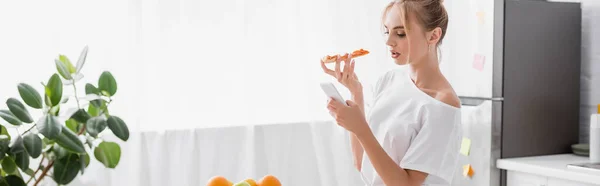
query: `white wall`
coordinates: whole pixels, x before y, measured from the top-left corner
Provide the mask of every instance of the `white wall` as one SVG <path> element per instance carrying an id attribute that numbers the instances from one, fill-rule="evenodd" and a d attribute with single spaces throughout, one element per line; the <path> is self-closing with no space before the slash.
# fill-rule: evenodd
<path id="1" fill-rule="evenodd" d="M 600 36 L 597 34 L 600 34 L 600 0 L 581 0 L 582 6 L 582 60 L 581 95 L 580 140 L 582 142 L 588 142 L 589 138 L 589 130 L 590 114 L 596 112 L 597 106 L 600 102 Z"/>
<path id="2" fill-rule="evenodd" d="M 597 112 L 597 105 L 600 104 L 600 35 L 600 23 L 600 0 L 550 0 L 557 2 L 578 2 L 582 4 L 582 49 L 581 80 L 580 125 L 580 143 L 587 143 L 589 139 L 589 130 L 590 114 Z"/>

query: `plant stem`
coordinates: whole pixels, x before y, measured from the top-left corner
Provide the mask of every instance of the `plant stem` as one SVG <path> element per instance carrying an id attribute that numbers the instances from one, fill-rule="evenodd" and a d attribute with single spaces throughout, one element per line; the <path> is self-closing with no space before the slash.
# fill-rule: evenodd
<path id="1" fill-rule="evenodd" d="M 54 161 L 50 161 L 49 165 L 46 167 L 45 168 L 42 172 L 42 173 L 38 179 L 34 184 L 34 186 L 37 186 L 39 183 L 47 173 L 54 164 Z"/>
<path id="2" fill-rule="evenodd" d="M 85 132 L 85 127 L 86 127 L 84 123 L 83 126 L 80 130 L 77 135 L 79 136 L 79 135 L 83 134 L 84 130 Z"/>
<path id="3" fill-rule="evenodd" d="M 54 164 L 54 161 L 50 161 L 47 167 L 45 167 L 40 176 L 36 181 L 33 186 L 37 186 L 41 180 L 45 177 L 50 169 Z M 73 87 L 77 106 L 80 110 L 81 108 L 78 97 L 77 96 L 77 89 L 75 85 L 75 81 L 73 78 Z M 82 127 L 78 133 L 78 135 L 82 135 L 85 130 L 85 127 Z M 42 159 L 42 162 L 40 162 L 40 167 L 39 165 L 38 170 L 36 170 L 32 178 L 36 176 L 34 175 L 39 171 L 39 167 L 40 168 L 44 158 L 45 158 L 45 155 Z M 27 132 L 33 128 L 33 127 L 25 131 Z M 31 177 L 30 180 L 26 183 L 30 183 L 28 182 L 31 181 Z M 112 101 L 111 99 L 109 102 L 109 104 L 111 100 Z"/>
<path id="4" fill-rule="evenodd" d="M 105 112 L 112 101 L 112 98 L 109 97 L 109 100 L 103 108 L 100 109 L 102 109 L 99 115 L 100 116 L 104 114 L 105 114 Z M 105 116 L 108 117 L 108 115 Z"/>
<path id="5" fill-rule="evenodd" d="M 75 93 L 74 97 L 75 97 L 78 108 L 81 109 L 78 97 L 77 96 L 77 89 L 75 84 L 75 80 L 73 78 L 72 82 L 73 80 L 73 85 L 72 83 L 74 90 L 74 95 Z"/>
<path id="6" fill-rule="evenodd" d="M 36 127 L 37 124 L 34 124 L 34 125 L 25 131 L 22 135 L 24 135 L 35 127 Z"/>
<path id="7" fill-rule="evenodd" d="M 45 154 L 43 154 L 42 158 L 39 164 L 37 169 L 34 173 L 26 183 L 27 184 L 29 184 L 32 179 L 35 179 L 36 174 L 38 173 L 40 169 L 45 158 Z M 37 179 L 36 180 L 37 182 Z"/>

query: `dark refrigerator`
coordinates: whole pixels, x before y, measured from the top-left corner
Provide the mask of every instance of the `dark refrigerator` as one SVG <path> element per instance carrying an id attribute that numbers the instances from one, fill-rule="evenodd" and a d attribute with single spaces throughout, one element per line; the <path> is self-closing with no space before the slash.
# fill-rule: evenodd
<path id="1" fill-rule="evenodd" d="M 468 155 L 461 155 L 452 186 L 495 186 L 506 185 L 505 173 L 495 167 L 496 159 L 505 158 L 570 153 L 570 145 L 578 143 L 580 90 L 581 38 L 581 12 L 580 3 L 572 3 L 537 1 L 496 0 L 476 1 L 477 5 L 472 12 L 449 12 L 453 26 L 447 33 L 453 33 L 451 41 L 442 45 L 442 57 L 453 62 L 449 64 L 442 64 L 442 71 L 449 79 L 461 99 L 463 111 L 463 136 L 472 143 Z M 452 16 L 461 17 L 474 12 L 479 19 L 467 20 L 456 20 Z M 463 167 L 471 165 L 475 175 L 471 177 L 463 176 Z M 466 47 L 470 50 L 460 50 Z"/>

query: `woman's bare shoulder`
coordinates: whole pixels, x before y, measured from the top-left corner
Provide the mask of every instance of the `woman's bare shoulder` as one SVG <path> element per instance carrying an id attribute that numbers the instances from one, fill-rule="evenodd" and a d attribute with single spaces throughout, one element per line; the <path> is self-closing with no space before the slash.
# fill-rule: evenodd
<path id="1" fill-rule="evenodd" d="M 461 103 L 460 100 L 453 89 L 450 87 L 446 88 L 445 88 L 437 92 L 436 99 L 451 106 L 458 108 L 460 108 Z"/>

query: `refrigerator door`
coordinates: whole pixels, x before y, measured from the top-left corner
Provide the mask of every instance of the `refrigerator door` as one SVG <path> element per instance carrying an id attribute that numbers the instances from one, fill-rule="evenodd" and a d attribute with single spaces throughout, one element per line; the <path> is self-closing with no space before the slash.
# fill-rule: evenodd
<path id="1" fill-rule="evenodd" d="M 496 168 L 495 161 L 500 157 L 500 120 L 502 100 L 494 100 L 461 98 L 465 102 L 474 103 L 478 102 L 480 104 L 466 105 L 462 105 L 462 117 L 463 141 L 470 141 L 470 149 L 465 142 L 459 158 L 458 164 L 452 184 L 454 186 L 496 186 L 500 185 L 500 170 Z M 473 172 L 472 176 L 465 175 L 465 169 L 471 168 Z"/>
<path id="2" fill-rule="evenodd" d="M 508 0 L 505 4 L 504 75 L 503 91 L 504 103 L 503 121 L 502 158 L 507 158 L 567 153 L 571 152 L 570 145 L 578 143 L 580 97 L 581 33 L 581 5 L 577 3 Z"/>
<path id="3" fill-rule="evenodd" d="M 499 186 L 501 174 L 499 169 L 495 168 L 495 162 L 500 156 L 500 143 L 502 95 L 502 63 L 504 0 L 462 0 L 458 1 L 444 1 L 449 15 L 449 23 L 446 35 L 441 46 L 440 67 L 443 73 L 447 78 L 460 98 L 463 105 L 462 110 L 463 137 L 471 142 L 469 154 L 461 154 L 452 184 L 454 186 Z M 474 173 L 472 177 L 463 175 L 465 166 L 470 166 Z"/>
<path id="4" fill-rule="evenodd" d="M 441 46 L 440 67 L 443 73 L 448 79 L 459 96 L 463 105 L 462 114 L 463 136 L 465 140 L 470 141 L 469 153 L 460 155 L 459 161 L 452 184 L 454 186 L 499 186 L 501 182 L 501 171 L 495 167 L 495 161 L 500 158 L 501 128 L 501 116 L 503 100 L 502 95 L 503 66 L 502 62 L 503 36 L 504 0 L 463 0 L 459 1 L 445 1 L 449 16 L 449 25 L 446 36 Z M 473 176 L 464 175 L 465 168 L 472 168 Z"/>
<path id="5" fill-rule="evenodd" d="M 462 0 L 458 1 L 445 1 L 445 5 L 449 16 L 449 24 L 443 41 L 440 47 L 440 67 L 443 73 L 452 85 L 458 95 L 462 96 L 479 97 L 485 97 L 490 98 L 494 96 L 492 93 L 494 64 L 494 6 L 495 0 Z"/>

